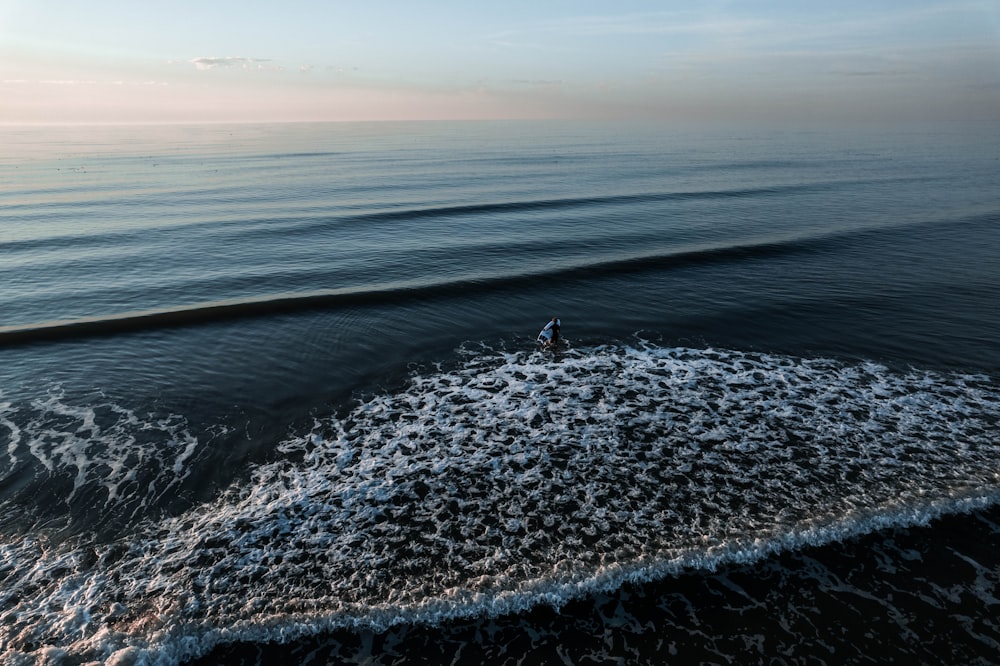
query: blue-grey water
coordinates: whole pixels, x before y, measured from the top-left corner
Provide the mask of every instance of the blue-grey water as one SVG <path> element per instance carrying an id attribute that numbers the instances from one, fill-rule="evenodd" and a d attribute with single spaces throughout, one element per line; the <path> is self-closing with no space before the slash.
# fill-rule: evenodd
<path id="1" fill-rule="evenodd" d="M 1000 423 L 1000 126 L 988 123 L 823 129 L 706 128 L 549 122 L 0 127 L 0 658 L 11 664 L 362 663 L 1000 663 Z M 538 350 L 534 336 L 553 314 L 561 317 L 563 343 L 556 352 Z"/>

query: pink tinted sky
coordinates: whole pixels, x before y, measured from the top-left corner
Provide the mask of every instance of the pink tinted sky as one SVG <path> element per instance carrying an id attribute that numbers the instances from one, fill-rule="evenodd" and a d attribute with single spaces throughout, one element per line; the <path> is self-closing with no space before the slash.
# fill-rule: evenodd
<path id="1" fill-rule="evenodd" d="M 122 1 L 0 0 L 0 123 L 264 121 L 568 117 L 741 121 L 819 121 L 1000 119 L 1000 4 L 994 1 L 883 0 L 826 2 L 742 0 L 687 3 L 665 1 L 507 0 L 503 3 L 398 1 L 250 3 L 219 0 L 211 3 L 177 2 L 158 5 Z"/>

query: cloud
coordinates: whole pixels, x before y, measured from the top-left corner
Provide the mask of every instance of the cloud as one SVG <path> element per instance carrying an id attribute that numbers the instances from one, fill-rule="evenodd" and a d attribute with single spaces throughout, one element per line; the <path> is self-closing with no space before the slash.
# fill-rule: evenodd
<path id="1" fill-rule="evenodd" d="M 645 34 L 660 35 L 674 34 L 715 35 L 740 35 L 758 31 L 772 25 L 771 21 L 755 18 L 742 18 L 701 16 L 692 12 L 658 12 L 615 16 L 593 17 L 580 17 L 549 25 L 549 31 L 562 32 L 584 36 L 617 35 L 641 35 Z"/>
<path id="2" fill-rule="evenodd" d="M 690 11 L 662 11 L 646 13 L 633 13 L 597 16 L 578 16 L 543 22 L 495 33 L 488 38 L 497 45 L 509 47 L 528 47 L 542 35 L 557 35 L 589 38 L 651 35 L 655 36 L 732 37 L 765 32 L 775 26 L 771 20 L 752 17 L 740 17 L 705 15 Z"/>
<path id="3" fill-rule="evenodd" d="M 507 82 L 511 84 L 538 87 L 558 87 L 563 85 L 563 81 L 556 79 L 508 79 Z"/>
<path id="4" fill-rule="evenodd" d="M 204 70 L 218 68 L 236 68 L 248 69 L 257 66 L 261 63 L 270 62 L 270 59 L 239 57 L 197 57 L 187 62 L 193 63 L 198 70 Z"/>
<path id="5" fill-rule="evenodd" d="M 6 79 L 0 81 L 0 85 L 39 86 L 87 87 L 96 86 L 167 86 L 167 82 L 152 80 L 104 80 L 82 79 Z"/>
<path id="6" fill-rule="evenodd" d="M 914 73 L 912 70 L 904 69 L 846 69 L 844 70 L 833 70 L 833 74 L 849 77 L 894 77 L 907 76 Z"/>
<path id="7" fill-rule="evenodd" d="M 38 83 L 50 85 L 67 85 L 71 86 L 86 85 L 96 85 L 102 82 L 95 80 L 58 79 L 45 79 L 43 80 L 39 80 Z"/>

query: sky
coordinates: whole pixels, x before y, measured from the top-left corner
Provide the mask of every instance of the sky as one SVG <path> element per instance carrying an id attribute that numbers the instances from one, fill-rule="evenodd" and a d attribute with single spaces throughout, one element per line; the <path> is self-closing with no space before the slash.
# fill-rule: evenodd
<path id="1" fill-rule="evenodd" d="M 131 0 L 0 0 L 0 123 L 280 122 L 284 121 L 565 118 L 788 122 L 967 120 L 1000 120 L 1000 0 L 885 0 L 706 0 L 699 2 L 636 0 L 506 0 L 502 2 L 413 0 L 234 1 L 147 3 Z"/>

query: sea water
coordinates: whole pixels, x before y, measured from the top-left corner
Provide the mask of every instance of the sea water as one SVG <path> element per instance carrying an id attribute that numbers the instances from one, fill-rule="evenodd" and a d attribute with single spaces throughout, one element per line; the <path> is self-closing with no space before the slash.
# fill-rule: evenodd
<path id="1" fill-rule="evenodd" d="M 1000 645 L 997 621 L 1000 375 L 1000 132 L 991 123 L 796 129 L 508 122 L 3 128 L 0 197 L 0 654 L 11 663 L 233 663 L 566 662 L 863 663 L 881 660 L 995 664 Z M 533 337 L 553 314 L 562 317 L 564 343 L 555 353 L 537 349 Z"/>

